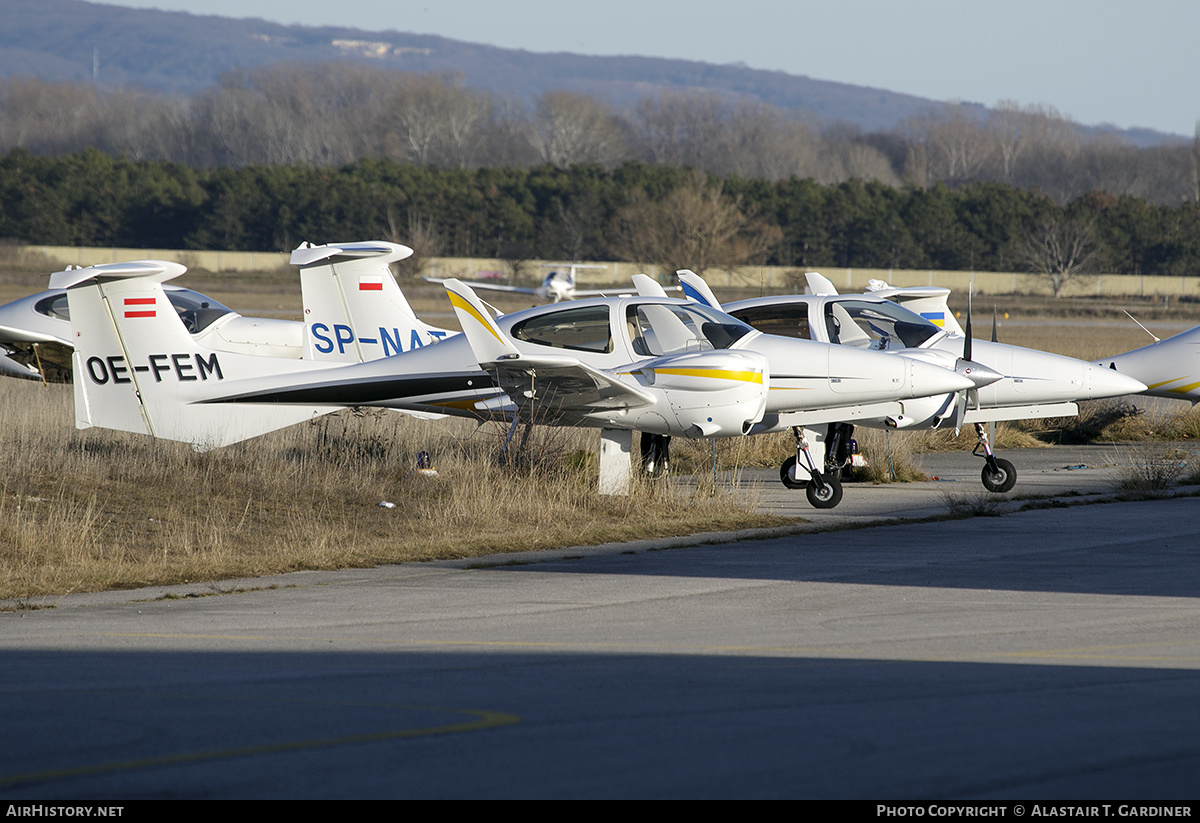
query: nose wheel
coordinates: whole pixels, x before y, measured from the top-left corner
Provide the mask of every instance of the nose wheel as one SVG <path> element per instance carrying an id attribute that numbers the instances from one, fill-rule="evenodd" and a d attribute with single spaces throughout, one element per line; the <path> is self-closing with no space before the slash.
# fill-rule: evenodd
<path id="1" fill-rule="evenodd" d="M 976 456 L 982 456 L 986 462 L 981 474 L 982 483 L 989 492 L 998 493 L 1004 493 L 1009 491 L 1015 486 L 1017 475 L 1014 465 L 1009 461 L 995 456 L 990 446 L 987 433 L 982 424 L 976 423 L 975 427 L 977 436 L 979 441 L 973 451 Z"/>
<path id="2" fill-rule="evenodd" d="M 983 469 L 981 475 L 982 483 L 987 490 L 994 493 L 1003 493 L 1009 491 L 1015 486 L 1016 478 L 1016 472 L 1012 462 L 992 456 L 990 461 Z"/>
<path id="3" fill-rule="evenodd" d="M 849 459 L 848 454 L 851 449 L 849 435 L 854 429 L 843 424 L 833 424 L 828 442 L 832 447 L 826 461 L 826 470 L 823 474 L 815 465 L 803 427 L 793 427 L 792 431 L 796 441 L 796 455 L 785 460 L 780 469 L 780 480 L 786 488 L 795 490 L 804 489 L 809 503 L 816 509 L 832 509 L 842 501 L 843 491 L 840 476 L 842 467 Z M 839 462 L 830 463 L 830 457 Z"/>
<path id="4" fill-rule="evenodd" d="M 836 507 L 842 501 L 843 491 L 840 479 L 833 473 L 824 474 L 812 473 L 809 480 L 797 480 L 796 475 L 797 459 L 790 456 L 781 466 L 780 477 L 784 486 L 793 490 L 804 489 L 809 502 L 814 508 L 827 509 Z"/>

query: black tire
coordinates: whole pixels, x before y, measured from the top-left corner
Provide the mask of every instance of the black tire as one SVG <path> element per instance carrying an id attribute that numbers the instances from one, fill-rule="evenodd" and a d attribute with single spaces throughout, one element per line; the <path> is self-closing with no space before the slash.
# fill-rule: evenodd
<path id="1" fill-rule="evenodd" d="M 783 485 L 788 489 L 797 490 L 806 488 L 808 484 L 808 480 L 799 480 L 793 479 L 793 470 L 798 463 L 794 456 L 787 459 L 782 465 L 780 471 L 780 478 Z"/>
<path id="2" fill-rule="evenodd" d="M 843 489 L 840 480 L 832 476 L 823 478 L 823 485 L 818 487 L 816 483 L 810 481 L 806 486 L 806 495 L 809 502 L 816 509 L 833 509 L 841 502 L 843 495 Z"/>
<path id="3" fill-rule="evenodd" d="M 1012 463 L 1004 459 L 996 458 L 994 471 L 990 465 L 985 465 L 981 474 L 982 483 L 987 490 L 994 493 L 1002 493 L 1007 492 L 1015 486 L 1017 477 L 1015 469 Z"/>
<path id="4" fill-rule="evenodd" d="M 670 436 L 641 433 L 641 444 L 642 466 L 644 474 L 652 478 L 665 477 L 669 475 L 670 469 L 669 447 L 670 441 Z"/>

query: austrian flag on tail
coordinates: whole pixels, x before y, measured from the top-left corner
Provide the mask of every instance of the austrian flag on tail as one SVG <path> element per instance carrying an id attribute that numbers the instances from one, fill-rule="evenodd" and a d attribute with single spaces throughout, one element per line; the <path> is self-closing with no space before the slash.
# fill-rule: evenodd
<path id="1" fill-rule="evenodd" d="M 383 274 L 363 274 L 359 276 L 359 291 L 383 291 Z"/>
<path id="2" fill-rule="evenodd" d="M 125 318 L 152 318 L 156 316 L 156 312 L 155 307 L 156 297 L 141 297 L 139 298 L 124 298 L 125 313 L 124 314 Z"/>

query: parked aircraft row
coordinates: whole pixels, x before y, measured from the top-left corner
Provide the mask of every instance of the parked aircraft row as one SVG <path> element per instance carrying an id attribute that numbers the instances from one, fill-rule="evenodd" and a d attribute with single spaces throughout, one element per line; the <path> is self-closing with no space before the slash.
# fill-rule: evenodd
<path id="1" fill-rule="evenodd" d="M 515 420 L 537 419 L 602 428 L 601 492 L 621 493 L 628 482 L 633 431 L 643 432 L 643 462 L 650 471 L 666 467 L 670 437 L 720 437 L 793 430 L 798 452 L 781 467 L 782 482 L 805 491 L 813 505 L 830 508 L 841 500 L 840 473 L 849 460 L 852 425 L 938 428 L 974 424 L 981 441 L 984 485 L 1003 492 L 1016 480 L 1012 464 L 992 454 L 982 422 L 1076 413 L 1075 401 L 1147 391 L 1139 369 L 1160 369 L 1166 352 L 1178 374 L 1156 387 L 1193 400 L 1200 354 L 1200 329 L 1097 365 L 1022 348 L 978 341 L 958 333 L 941 289 L 887 289 L 882 292 L 919 310 L 920 314 L 876 295 L 838 295 L 825 278 L 810 277 L 810 295 L 742 301 L 722 308 L 699 277 L 680 273 L 689 301 L 667 298 L 649 278 L 634 278 L 642 294 L 553 304 L 498 317 L 467 285 L 451 279 L 444 285 L 465 334 L 428 326 L 417 319 L 388 267 L 412 252 L 396 243 L 303 244 L 291 257 L 301 272 L 305 322 L 244 318 L 203 295 L 165 285 L 186 270 L 178 264 L 150 261 L 68 269 L 51 276 L 51 291 L 0 308 L 0 341 L 18 372 L 33 373 L 32 342 L 72 348 L 77 425 L 113 428 L 210 447 L 225 445 L 347 406 L 379 405 L 423 417 L 450 415 Z M 1180 370 L 1182 351 L 1192 364 Z"/>

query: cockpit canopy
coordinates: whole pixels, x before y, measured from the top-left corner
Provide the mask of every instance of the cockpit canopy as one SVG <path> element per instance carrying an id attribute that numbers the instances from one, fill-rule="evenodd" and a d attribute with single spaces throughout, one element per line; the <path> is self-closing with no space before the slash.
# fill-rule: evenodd
<path id="1" fill-rule="evenodd" d="M 647 357 L 684 352 L 729 348 L 737 340 L 753 331 L 750 326 L 711 308 L 693 304 L 642 301 L 624 304 L 602 303 L 586 303 L 543 312 L 512 325 L 511 334 L 517 340 L 558 348 L 599 353 L 612 353 L 614 349 L 614 330 L 623 330 L 628 337 L 628 348 L 632 354 Z M 623 322 L 615 322 L 614 312 L 623 312 Z"/>
<path id="2" fill-rule="evenodd" d="M 195 334 L 205 329 L 216 320 L 233 311 L 211 298 L 189 289 L 175 288 L 167 288 L 166 295 L 189 333 Z M 43 298 L 35 304 L 34 311 L 54 319 L 70 321 L 70 313 L 67 294 L 64 292 Z"/>
<path id="3" fill-rule="evenodd" d="M 875 349 L 917 348 L 943 330 L 914 312 L 890 301 L 847 299 L 832 300 L 811 306 L 806 302 L 781 302 L 735 309 L 735 316 L 765 333 L 804 339 L 821 339 L 821 335 L 813 335 L 812 324 L 824 328 L 824 337 L 831 343 Z M 819 315 L 810 318 L 810 310 Z"/>
<path id="4" fill-rule="evenodd" d="M 825 307 L 825 321 L 829 342 L 859 347 L 885 350 L 889 348 L 918 348 L 941 330 L 932 323 L 919 315 L 897 304 L 885 301 L 838 300 L 827 303 Z"/>

